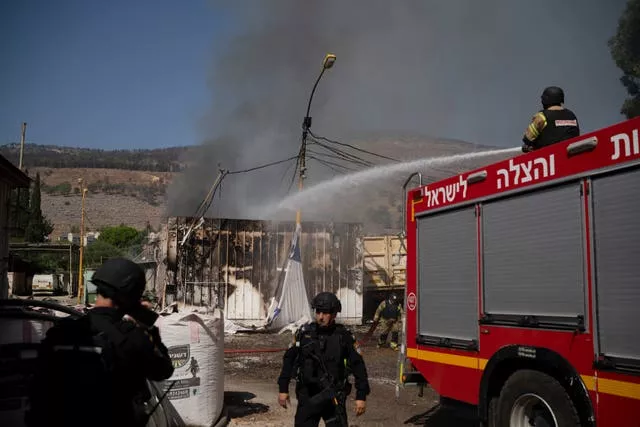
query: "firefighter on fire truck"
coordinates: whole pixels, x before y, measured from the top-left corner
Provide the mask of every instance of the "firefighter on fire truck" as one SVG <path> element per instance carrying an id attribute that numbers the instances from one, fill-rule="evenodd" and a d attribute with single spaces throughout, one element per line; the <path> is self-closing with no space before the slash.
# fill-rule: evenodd
<path id="1" fill-rule="evenodd" d="M 535 114 L 524 133 L 522 151 L 529 152 L 565 140 L 581 135 L 577 118 L 573 112 L 563 106 L 564 102 L 564 91 L 559 87 L 551 86 L 544 89 L 541 98 L 543 109 Z"/>

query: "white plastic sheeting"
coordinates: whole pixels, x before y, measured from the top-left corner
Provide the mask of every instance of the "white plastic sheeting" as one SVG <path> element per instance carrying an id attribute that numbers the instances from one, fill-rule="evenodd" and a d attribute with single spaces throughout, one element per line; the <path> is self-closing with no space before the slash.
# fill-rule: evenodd
<path id="1" fill-rule="evenodd" d="M 274 302 L 269 309 L 267 324 L 267 329 L 279 329 L 298 321 L 304 317 L 311 318 L 311 313 L 310 306 L 304 281 L 299 242 L 301 233 L 301 226 L 298 222 L 293 236 L 280 295 L 276 295 Z"/>
<path id="2" fill-rule="evenodd" d="M 238 281 L 235 290 L 227 299 L 226 310 L 226 319 L 251 320 L 259 319 L 264 321 L 266 315 L 264 303 L 262 296 L 259 291 L 250 282 L 246 281 L 242 282 Z"/>
<path id="3" fill-rule="evenodd" d="M 338 313 L 336 320 L 341 323 L 346 324 L 361 324 L 363 314 L 362 310 L 363 306 L 363 294 L 358 292 L 354 289 L 350 289 L 342 286 L 336 293 L 337 298 L 341 301 L 341 305 L 342 309 L 340 313 Z"/>
<path id="4" fill-rule="evenodd" d="M 185 311 L 160 317 L 156 322 L 175 368 L 174 376 L 164 382 L 165 390 L 174 380 L 175 382 L 167 397 L 187 426 L 211 426 L 219 419 L 223 408 L 224 386 L 224 320 L 221 310 L 217 310 L 207 312 Z"/>

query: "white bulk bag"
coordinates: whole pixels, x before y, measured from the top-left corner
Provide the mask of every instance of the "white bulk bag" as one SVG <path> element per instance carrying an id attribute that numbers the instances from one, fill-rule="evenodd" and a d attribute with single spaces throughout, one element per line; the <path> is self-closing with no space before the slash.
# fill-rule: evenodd
<path id="1" fill-rule="evenodd" d="M 175 369 L 173 376 L 165 382 L 165 389 L 176 380 L 167 397 L 186 425 L 211 427 L 218 419 L 223 409 L 224 387 L 224 319 L 221 311 L 216 309 L 207 313 L 191 312 L 174 313 L 160 316 L 156 322 L 163 342 L 167 347 Z"/>

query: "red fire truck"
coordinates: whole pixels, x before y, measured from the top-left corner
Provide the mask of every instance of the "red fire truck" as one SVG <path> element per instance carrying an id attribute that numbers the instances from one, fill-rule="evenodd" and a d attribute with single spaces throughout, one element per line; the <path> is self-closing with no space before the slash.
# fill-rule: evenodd
<path id="1" fill-rule="evenodd" d="M 640 426 L 640 117 L 529 153 L 524 154 L 408 191 L 406 202 L 407 273 L 405 334 L 402 354 L 410 363 L 401 365 L 399 377 L 401 384 L 427 382 L 443 399 L 477 406 L 480 419 L 487 426 L 587 426 L 610 427 Z"/>

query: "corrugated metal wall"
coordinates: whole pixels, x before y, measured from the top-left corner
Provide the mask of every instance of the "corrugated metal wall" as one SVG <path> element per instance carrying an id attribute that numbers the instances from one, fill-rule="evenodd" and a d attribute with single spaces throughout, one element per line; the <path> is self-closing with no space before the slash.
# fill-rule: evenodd
<path id="1" fill-rule="evenodd" d="M 259 320 L 264 318 L 268 304 L 283 273 L 282 268 L 288 255 L 290 242 L 295 228 L 295 222 L 283 222 L 209 218 L 191 236 L 184 246 L 178 245 L 178 267 L 173 284 L 167 287 L 167 301 L 171 303 L 171 297 L 191 304 L 223 307 L 229 319 L 244 320 Z M 302 222 L 301 250 L 306 289 L 310 300 L 317 292 L 330 291 L 338 294 L 342 301 L 343 309 L 342 321 L 346 323 L 360 323 L 362 316 L 363 268 L 362 229 L 361 224 Z M 175 217 L 168 220 L 169 236 L 173 230 L 179 243 L 191 223 L 191 218 Z"/>

